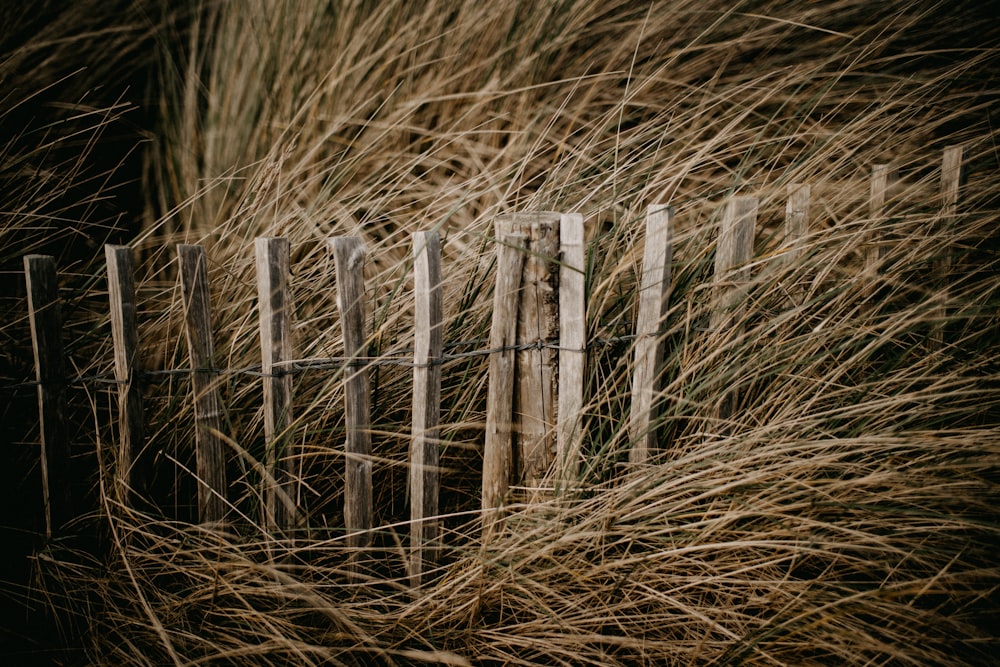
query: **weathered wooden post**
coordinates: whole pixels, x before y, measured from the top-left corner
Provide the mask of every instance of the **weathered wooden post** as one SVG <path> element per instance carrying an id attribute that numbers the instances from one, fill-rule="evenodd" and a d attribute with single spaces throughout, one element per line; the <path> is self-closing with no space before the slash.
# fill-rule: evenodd
<path id="1" fill-rule="evenodd" d="M 939 229 L 943 229 L 946 240 L 951 232 L 950 228 L 954 223 L 956 216 L 960 190 L 965 181 L 964 156 L 965 147 L 960 145 L 946 147 L 943 153 L 940 184 L 942 202 Z M 934 272 L 939 283 L 939 295 L 940 305 L 937 309 L 937 315 L 941 323 L 935 330 L 932 337 L 933 346 L 940 348 L 945 344 L 945 325 L 948 314 L 947 306 L 952 266 L 950 243 L 946 243 L 943 254 L 934 264 Z"/>
<path id="2" fill-rule="evenodd" d="M 868 233 L 867 246 L 865 253 L 865 268 L 870 284 L 865 293 L 869 297 L 874 294 L 877 287 L 876 279 L 881 269 L 881 265 L 886 253 L 886 243 L 881 232 L 876 226 L 886 214 L 887 204 L 898 181 L 898 170 L 890 165 L 886 164 L 875 164 L 872 168 L 870 188 L 869 209 L 873 227 Z"/>
<path id="3" fill-rule="evenodd" d="M 255 242 L 262 365 L 262 377 L 266 463 L 265 500 L 267 529 L 278 535 L 295 527 L 297 511 L 296 474 L 290 434 L 292 422 L 292 376 L 287 365 L 293 358 L 291 327 L 292 308 L 288 280 L 290 269 L 290 246 L 287 238 L 258 238 Z"/>
<path id="4" fill-rule="evenodd" d="M 629 420 L 629 433 L 631 444 L 629 459 L 631 463 L 645 463 L 658 449 L 655 421 L 654 403 L 661 386 L 661 369 L 664 352 L 664 341 L 661 329 L 669 305 L 672 253 L 672 232 L 674 208 L 663 204 L 649 206 L 647 210 L 645 244 L 638 299 L 638 312 L 634 350 L 635 357 L 632 387 L 632 402 Z"/>
<path id="5" fill-rule="evenodd" d="M 24 259 L 30 325 L 35 364 L 40 424 L 41 451 L 40 456 L 46 538 L 51 539 L 70 517 L 71 503 L 69 472 L 69 442 L 63 409 L 65 397 L 65 362 L 61 339 L 62 321 L 56 269 L 53 257 L 44 255 L 27 255 Z"/>
<path id="6" fill-rule="evenodd" d="M 410 574 L 411 587 L 418 588 L 421 584 L 426 563 L 437 561 L 437 544 L 440 540 L 439 507 L 439 460 L 441 381 L 442 331 L 441 246 L 438 232 L 420 232 L 413 235 L 415 316 L 414 327 L 415 332 L 413 382 L 413 419 L 409 458 L 409 480 L 411 509 Z"/>
<path id="7" fill-rule="evenodd" d="M 750 277 L 749 263 L 752 257 L 758 205 L 758 198 L 743 196 L 731 199 L 726 206 L 721 223 L 716 247 L 715 271 L 714 308 L 709 321 L 715 335 L 734 338 L 738 336 L 741 328 L 740 321 L 745 311 L 745 286 Z M 721 422 L 727 421 L 734 412 L 737 399 L 736 391 L 725 391 L 719 400 L 718 417 Z"/>
<path id="8" fill-rule="evenodd" d="M 523 264 L 517 316 L 516 386 L 514 403 L 515 473 L 528 492 L 529 499 L 542 492 L 541 487 L 556 457 L 556 413 L 558 364 L 556 351 L 551 343 L 558 339 L 559 272 L 557 266 L 560 250 L 559 213 L 549 212 L 504 214 L 496 220 L 497 237 L 501 239 L 510 232 L 526 235 L 528 244 L 527 256 Z"/>
<path id="9" fill-rule="evenodd" d="M 504 234 L 498 239 L 497 252 L 496 282 L 490 338 L 489 378 L 483 467 L 482 510 L 482 535 L 484 543 L 499 531 L 503 514 L 502 504 L 507 494 L 513 471 L 513 447 L 515 375 L 516 358 L 514 348 L 517 335 L 517 314 L 521 276 L 528 240 L 526 236 L 519 234 Z"/>
<path id="10" fill-rule="evenodd" d="M 559 468 L 559 481 L 564 488 L 574 485 L 578 481 L 582 459 L 582 414 L 584 402 L 585 370 L 587 355 L 585 281 L 585 245 L 583 216 L 577 212 L 560 216 L 559 310 L 558 397 L 557 409 L 558 422 L 556 458 Z"/>
<path id="11" fill-rule="evenodd" d="M 218 377 L 214 365 L 214 349 L 211 327 L 211 315 L 206 256 L 203 246 L 179 244 L 177 248 L 187 344 L 189 349 L 196 424 L 196 471 L 198 486 L 199 521 L 206 523 L 224 523 L 227 508 L 226 495 L 227 488 L 224 451 L 221 401 L 217 389 Z"/>
<path id="12" fill-rule="evenodd" d="M 146 480 L 147 467 L 143 453 L 144 441 L 144 412 L 142 394 L 138 378 L 139 358 L 134 274 L 130 249 L 126 246 L 105 245 L 110 314 L 115 364 L 115 379 L 118 384 L 118 407 L 119 439 L 114 479 L 114 486 L 118 501 L 127 505 L 131 497 L 143 491 Z"/>
<path id="13" fill-rule="evenodd" d="M 345 355 L 349 360 L 344 369 L 346 438 L 345 445 L 345 487 L 344 516 L 348 547 L 360 550 L 372 545 L 373 499 L 370 418 L 370 380 L 367 362 L 367 338 L 365 334 L 365 301 L 363 276 L 365 249 L 361 239 L 354 237 L 334 237 L 330 241 L 335 263 L 338 308 L 340 312 Z"/>
<path id="14" fill-rule="evenodd" d="M 784 230 L 785 238 L 785 249 L 781 261 L 786 268 L 793 268 L 803 255 L 805 251 L 805 240 L 809 232 L 809 214 L 811 194 L 811 188 L 809 184 L 791 183 L 787 185 L 787 195 Z M 787 294 L 792 302 L 797 304 L 805 292 L 805 287 L 799 284 L 789 286 Z"/>

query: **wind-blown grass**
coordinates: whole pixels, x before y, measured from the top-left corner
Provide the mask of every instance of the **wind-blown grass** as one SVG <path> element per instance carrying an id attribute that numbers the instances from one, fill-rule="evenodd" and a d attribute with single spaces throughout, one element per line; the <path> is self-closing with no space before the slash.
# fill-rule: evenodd
<path id="1" fill-rule="evenodd" d="M 26 586 L 30 564 L 26 556 L 42 545 L 41 491 L 35 387 L 23 383 L 34 378 L 23 274 L 23 254 L 42 253 L 54 256 L 59 267 L 65 319 L 64 338 L 70 367 L 86 373 L 96 354 L 95 336 L 106 313 L 106 304 L 93 298 L 97 278 L 103 273 L 103 243 L 131 238 L 143 218 L 141 127 L 150 110 L 139 106 L 145 101 L 147 72 L 156 57 L 152 36 L 162 17 L 160 4 L 150 0 L 110 0 L 106 2 L 58 2 L 4 3 L 0 11 L 0 313 L 0 439 L 4 454 L 0 487 L 0 541 L 4 546 L 0 566 L 0 653 L 11 663 L 30 664 L 47 659 L 25 637 L 25 633 L 46 639 L 47 627 L 36 610 L 45 605 L 44 596 Z M 83 400 L 74 400 L 66 408 L 76 461 L 92 462 L 94 457 L 93 426 L 96 412 Z M 92 480 L 81 474 L 81 488 Z"/>
<path id="2" fill-rule="evenodd" d="M 252 469 L 233 470 L 234 534 L 190 525 L 193 417 L 182 376 L 148 386 L 149 447 L 157 454 L 159 506 L 143 514 L 105 500 L 95 522 L 106 530 L 107 553 L 95 557 L 55 548 L 38 556 L 39 584 L 92 663 L 405 664 L 988 664 L 996 649 L 998 409 L 995 84 L 997 33 L 967 34 L 974 8 L 846 1 L 802 8 L 796 3 L 549 3 L 321 5 L 313 2 L 208 4 L 191 24 L 181 60 L 163 60 L 163 124 L 155 148 L 157 221 L 140 232 L 143 356 L 153 370 L 185 366 L 179 298 L 170 272 L 173 242 L 204 242 L 210 256 L 218 364 L 238 369 L 259 363 L 252 239 L 282 234 L 292 241 L 297 356 L 334 357 L 342 350 L 325 239 L 336 234 L 360 235 L 368 246 L 373 356 L 388 355 L 412 344 L 409 233 L 434 228 L 444 234 L 447 341 L 477 341 L 489 330 L 493 217 L 502 212 L 544 209 L 582 212 L 587 222 L 589 334 L 604 339 L 630 333 L 646 204 L 668 202 L 676 206 L 675 262 L 658 433 L 664 449 L 650 465 L 627 467 L 630 346 L 625 340 L 592 349 L 584 420 L 587 456 L 577 493 L 511 509 L 507 533 L 485 545 L 475 531 L 487 359 L 465 358 L 444 366 L 442 453 L 446 548 L 434 585 L 412 597 L 403 578 L 409 377 L 405 368 L 377 368 L 374 430 L 379 561 L 361 584 L 349 578 L 339 529 L 343 387 L 332 371 L 296 375 L 296 438 L 305 465 L 301 497 L 311 526 L 295 544 L 270 542 L 257 531 L 259 479 Z M 710 330 L 713 239 L 722 204 L 734 193 L 759 195 L 762 215 L 746 308 L 731 332 Z M 224 386 L 230 443 L 252 458 L 263 455 L 259 382 L 235 373 Z M 797 181 L 813 185 L 811 231 L 799 261 L 784 264 L 781 221 L 786 185 Z M 968 144 L 969 178 L 956 216 L 942 212 L 937 169 L 944 146 Z M 868 214 L 868 170 L 879 161 L 899 165 L 904 179 L 882 218 Z M 878 277 L 860 270 L 872 233 L 888 249 Z M 720 421 L 718 402 L 735 390 L 736 411 Z M 954 267 L 947 277 L 934 272 L 945 255 Z M 110 360 L 95 353 L 93 371 L 110 369 Z"/>

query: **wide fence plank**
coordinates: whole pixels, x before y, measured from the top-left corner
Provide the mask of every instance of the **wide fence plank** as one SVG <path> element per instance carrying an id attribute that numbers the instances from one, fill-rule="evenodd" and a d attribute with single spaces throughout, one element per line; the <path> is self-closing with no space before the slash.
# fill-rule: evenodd
<path id="1" fill-rule="evenodd" d="M 585 371 L 587 356 L 585 284 L 585 245 L 583 216 L 577 212 L 560 216 L 559 314 L 558 394 L 557 413 L 558 423 L 556 451 L 560 482 L 564 488 L 578 483 L 582 459 L 582 414 L 584 405 Z"/>
<path id="2" fill-rule="evenodd" d="M 224 522 L 227 510 L 226 495 L 227 489 L 223 435 L 223 419 L 221 402 L 218 392 L 218 374 L 214 366 L 214 348 L 212 336 L 211 314 L 206 255 L 203 247 L 197 245 L 177 244 L 187 345 L 189 350 L 196 426 L 196 467 L 199 521 L 206 523 L 219 523 Z"/>
<path id="3" fill-rule="evenodd" d="M 69 444 L 64 412 L 65 388 L 66 383 L 64 354 L 61 339 L 62 324 L 61 307 L 58 295 L 58 281 L 54 258 L 46 255 L 28 255 L 23 258 L 27 290 L 30 326 L 35 365 L 39 411 L 41 449 L 40 458 L 46 538 L 51 539 L 70 517 L 71 503 L 69 472 Z"/>
<path id="4" fill-rule="evenodd" d="M 517 314 L 521 276 L 528 240 L 524 234 L 504 234 L 499 240 L 497 247 L 496 282 L 490 336 L 489 384 L 488 389 L 482 489 L 482 535 L 485 542 L 499 530 L 503 514 L 502 505 L 507 495 L 513 471 L 513 409 L 516 360 L 514 350 L 517 334 Z"/>
<path id="5" fill-rule="evenodd" d="M 362 549 L 371 545 L 373 522 L 373 499 L 370 418 L 370 376 L 367 364 L 367 350 L 368 342 L 365 332 L 366 315 L 363 272 L 366 252 L 362 240 L 355 237 L 334 237 L 330 241 L 335 263 L 337 304 L 340 312 L 345 355 L 349 360 L 344 370 L 346 439 L 345 444 L 345 483 L 344 517 L 348 547 Z"/>
<path id="6" fill-rule="evenodd" d="M 148 472 L 143 450 L 144 444 L 144 409 L 140 383 L 138 379 L 139 359 L 136 295 L 131 250 L 128 246 L 105 245 L 111 328 L 114 352 L 115 377 L 118 387 L 118 419 L 119 427 L 117 457 L 115 464 L 114 486 L 118 501 L 127 504 L 133 496 L 143 492 Z"/>
<path id="7" fill-rule="evenodd" d="M 628 460 L 632 463 L 644 463 L 659 449 L 655 421 L 654 403 L 660 390 L 664 340 L 662 330 L 664 318 L 669 306 L 674 208 L 668 205 L 650 205 L 647 210 L 645 243 L 638 299 L 638 313 L 635 333 L 632 399 L 629 421 L 629 433 L 631 444 Z"/>
<path id="8" fill-rule="evenodd" d="M 551 343 L 558 340 L 558 272 L 555 266 L 559 256 L 559 230 L 560 214 L 551 212 L 529 212 L 499 216 L 496 224 L 498 231 L 505 228 L 528 237 L 527 256 L 523 265 L 517 317 L 518 321 L 517 344 L 520 348 L 516 354 L 517 375 L 514 408 L 515 432 L 516 476 L 527 489 L 529 499 L 538 495 L 556 457 L 556 415 L 558 356 Z"/>
<path id="9" fill-rule="evenodd" d="M 440 540 L 439 505 L 439 459 L 441 382 L 442 330 L 441 246 L 439 232 L 418 232 L 413 235 L 415 316 L 414 321 L 414 360 L 412 409 L 413 419 L 409 458 L 410 517 L 411 523 L 410 552 L 410 581 L 413 588 L 420 587 L 426 565 L 437 560 L 437 544 Z"/>
<path id="10" fill-rule="evenodd" d="M 276 534 L 285 533 L 296 525 L 297 518 L 296 467 L 291 435 L 293 382 L 288 364 L 293 358 L 291 323 L 292 311 L 288 277 L 290 273 L 290 245 L 287 238 L 257 238 L 255 244 L 261 348 L 266 471 L 268 476 L 265 482 L 265 500 L 267 529 Z"/>
<path id="11" fill-rule="evenodd" d="M 946 240 L 940 256 L 934 263 L 933 269 L 939 286 L 938 300 L 940 304 L 936 310 L 936 318 L 941 322 L 932 335 L 932 345 L 939 348 L 945 344 L 945 325 L 948 315 L 947 303 L 949 299 L 952 265 L 950 244 L 947 240 L 951 233 L 951 228 L 956 218 L 960 191 L 965 179 L 964 159 L 965 147 L 961 145 L 947 146 L 943 152 L 940 182 L 941 196 L 941 209 L 938 228 L 943 231 L 942 235 Z"/>
<path id="12" fill-rule="evenodd" d="M 749 263 L 752 257 L 759 199 L 755 197 L 742 196 L 731 199 L 726 206 L 722 219 L 716 248 L 713 309 L 710 319 L 710 326 L 720 341 L 736 339 L 740 332 L 740 321 L 745 311 L 745 285 L 750 279 Z M 724 422 L 730 418 L 734 411 L 739 396 L 735 390 L 723 392 L 719 401 L 717 414 L 720 421 Z"/>

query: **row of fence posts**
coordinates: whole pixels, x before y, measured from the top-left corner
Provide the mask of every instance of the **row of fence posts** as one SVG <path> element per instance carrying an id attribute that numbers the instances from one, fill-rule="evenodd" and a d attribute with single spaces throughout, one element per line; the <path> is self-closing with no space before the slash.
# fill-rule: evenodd
<path id="1" fill-rule="evenodd" d="M 586 351 L 585 254 L 583 215 L 541 212 L 504 215 L 496 219 L 496 282 L 490 338 L 489 377 L 482 480 L 483 539 L 489 539 L 500 527 L 512 480 L 537 494 L 554 469 L 557 487 L 572 487 L 581 466 Z M 441 241 L 436 231 L 413 234 L 415 300 L 412 425 L 409 458 L 409 489 L 411 501 L 410 579 L 418 587 L 427 566 L 435 560 L 441 535 L 438 519 L 442 334 Z M 297 511 L 297 457 L 292 450 L 292 360 L 289 242 L 284 238 L 260 238 L 255 241 L 266 461 L 258 467 L 264 480 L 265 527 L 274 536 L 292 535 L 304 519 Z M 373 527 L 370 394 L 363 273 L 366 250 L 358 237 L 331 238 L 344 350 L 345 424 L 344 523 L 347 545 L 359 551 L 370 545 Z M 226 443 L 214 356 L 206 255 L 202 246 L 181 244 L 177 248 L 194 405 L 199 518 L 203 523 L 223 525 L 227 516 Z M 67 378 L 60 339 L 61 323 L 55 263 L 50 256 L 31 255 L 24 257 L 41 426 L 43 496 L 47 537 L 72 517 L 67 476 L 69 448 L 62 412 Z M 674 208 L 666 204 L 648 207 L 634 340 L 631 409 L 628 419 L 631 464 L 647 462 L 659 447 L 655 426 L 662 379 L 664 320 L 670 297 Z M 119 433 L 113 489 L 118 502 L 133 503 L 147 472 L 133 269 L 129 247 L 108 245 L 106 253 L 115 378 L 118 391 Z M 724 209 L 716 244 L 713 329 L 723 332 L 739 325 L 744 285 L 749 281 L 758 203 L 755 197 L 732 197 Z M 783 261 L 794 262 L 802 254 L 808 230 L 810 186 L 788 185 Z M 945 149 L 941 179 L 943 215 L 954 216 L 962 177 L 963 150 L 957 146 Z M 872 170 L 870 216 L 882 217 L 897 172 L 885 164 Z M 868 238 L 866 269 L 876 273 L 883 254 L 878 239 Z M 735 396 L 720 397 L 719 417 L 730 417 Z M 947 258 L 936 267 L 940 275 L 948 274 Z"/>

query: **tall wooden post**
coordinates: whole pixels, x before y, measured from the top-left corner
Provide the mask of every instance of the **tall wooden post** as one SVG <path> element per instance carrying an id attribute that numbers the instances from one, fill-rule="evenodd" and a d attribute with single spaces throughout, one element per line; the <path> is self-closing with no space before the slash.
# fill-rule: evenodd
<path id="1" fill-rule="evenodd" d="M 118 385 L 118 405 L 119 441 L 115 471 L 114 484 L 119 502 L 128 504 L 131 495 L 141 493 L 144 489 L 147 470 L 143 454 L 144 440 L 144 413 L 141 389 L 138 379 L 139 358 L 134 275 L 130 248 L 126 246 L 105 245 L 111 326 L 115 363 L 115 378 Z"/>
<path id="2" fill-rule="evenodd" d="M 341 324 L 346 357 L 350 360 L 345 369 L 345 411 L 346 431 L 345 454 L 345 496 L 344 515 L 348 546 L 359 550 L 371 545 L 373 521 L 373 500 L 370 419 L 370 379 L 366 360 L 367 340 L 365 333 L 365 301 L 363 277 L 365 249 L 361 239 L 354 237 L 333 237 L 330 242 L 334 256 L 337 287 L 337 301 L 341 317 Z"/>
<path id="3" fill-rule="evenodd" d="M 945 342 L 945 325 L 948 314 L 949 285 L 952 271 L 951 245 L 948 240 L 956 217 L 960 191 L 965 179 L 964 158 L 964 146 L 957 145 L 946 147 L 943 153 L 940 183 L 941 191 L 941 208 L 939 229 L 944 230 L 945 247 L 941 257 L 933 264 L 939 287 L 939 300 L 941 305 L 937 309 L 937 316 L 941 323 L 933 332 L 932 339 L 934 347 L 941 348 Z"/>
<path id="4" fill-rule="evenodd" d="M 560 472 L 560 482 L 565 488 L 578 482 L 582 460 L 582 414 L 584 402 L 585 368 L 587 357 L 585 285 L 585 246 L 583 217 L 579 212 L 561 215 L 560 226 L 559 304 L 558 405 L 557 460 Z"/>
<path id="5" fill-rule="evenodd" d="M 255 242 L 262 365 L 263 405 L 267 479 L 265 485 L 265 500 L 268 529 L 278 535 L 295 527 L 297 510 L 296 475 L 290 435 L 292 420 L 292 377 L 286 364 L 293 359 L 291 328 L 291 300 L 288 282 L 290 270 L 290 246 L 287 238 L 258 238 Z"/>
<path id="6" fill-rule="evenodd" d="M 865 268 L 870 284 L 866 290 L 866 297 L 873 295 L 877 286 L 877 277 L 881 269 L 881 265 L 886 253 L 886 243 L 883 232 L 877 226 L 885 215 L 892 191 L 898 180 L 898 170 L 890 165 L 886 164 L 875 164 L 872 168 L 870 188 L 869 209 L 873 227 L 868 234 L 867 245 L 865 257 Z"/>
<path id="7" fill-rule="evenodd" d="M 206 256 L 203 246 L 178 244 L 178 252 L 181 287 L 185 318 L 185 329 L 191 364 L 196 427 L 196 472 L 198 484 L 199 520 L 204 523 L 220 523 L 225 520 L 227 487 L 224 455 L 222 406 L 217 387 L 218 377 L 214 367 L 214 348 L 211 329 L 211 315 Z"/>
<path id="8" fill-rule="evenodd" d="M 46 536 L 49 540 L 70 517 L 71 503 L 69 472 L 69 443 L 63 410 L 66 380 L 64 355 L 61 340 L 62 321 L 55 261 L 50 255 L 29 255 L 24 258 L 30 325 L 35 364 L 40 423 L 42 492 L 44 508 Z"/>
<path id="9" fill-rule="evenodd" d="M 711 327 L 720 338 L 738 336 L 741 328 L 740 321 L 745 311 L 745 283 L 749 281 L 750 275 L 749 263 L 752 257 L 758 205 L 757 197 L 735 197 L 728 202 L 723 215 L 717 243 L 715 265 L 715 305 L 710 319 Z M 738 396 L 735 391 L 726 391 L 720 398 L 718 413 L 720 421 L 725 422 L 733 414 Z"/>
<path id="10" fill-rule="evenodd" d="M 524 234 L 528 240 L 527 256 L 523 266 L 517 316 L 517 345 L 525 347 L 516 352 L 516 369 L 517 377 L 514 403 L 516 475 L 529 490 L 529 497 L 542 492 L 540 488 L 556 458 L 556 413 L 558 364 L 556 351 L 550 343 L 558 339 L 559 272 L 556 267 L 560 252 L 559 213 L 537 212 L 499 216 L 496 224 L 498 239 L 511 232 Z"/>
<path id="11" fill-rule="evenodd" d="M 632 387 L 632 402 L 629 421 L 629 433 L 631 444 L 629 459 L 631 463 L 644 463 L 658 450 L 654 404 L 661 385 L 661 369 L 664 353 L 662 328 L 669 303 L 672 254 L 672 231 L 674 208 L 663 204 L 649 206 L 647 210 L 645 244 L 638 300 L 638 312 L 634 350 L 635 357 Z"/>
<path id="12" fill-rule="evenodd" d="M 793 268 L 802 257 L 805 251 L 805 240 L 809 233 L 809 214 L 811 194 L 811 188 L 809 184 L 791 183 L 787 186 L 787 194 L 784 233 L 786 249 L 782 257 L 782 263 L 789 268 Z M 800 284 L 788 286 L 788 297 L 792 302 L 797 304 L 802 298 L 805 292 L 805 287 Z"/>
<path id="13" fill-rule="evenodd" d="M 414 328 L 415 332 L 413 382 L 413 419 L 409 458 L 410 515 L 411 523 L 410 552 L 410 582 L 415 589 L 421 585 L 425 564 L 436 561 L 438 542 L 440 538 L 439 511 L 439 460 L 441 381 L 442 325 L 441 253 L 440 236 L 437 232 L 420 232 L 413 235 L 415 317 Z"/>
<path id="14" fill-rule="evenodd" d="M 482 489 L 482 540 L 487 541 L 499 530 L 503 504 L 513 473 L 513 448 L 515 375 L 516 357 L 514 349 L 517 333 L 517 312 L 522 271 L 528 239 L 520 234 L 505 234 L 498 239 L 496 281 L 490 339 L 489 384 L 488 389 Z"/>

